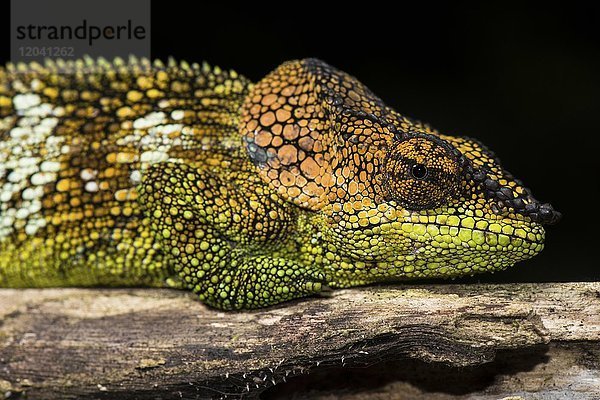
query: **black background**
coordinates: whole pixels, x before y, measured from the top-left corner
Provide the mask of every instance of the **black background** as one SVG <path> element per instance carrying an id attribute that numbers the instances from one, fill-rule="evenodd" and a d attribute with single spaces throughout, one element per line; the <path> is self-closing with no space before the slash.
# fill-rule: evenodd
<path id="1" fill-rule="evenodd" d="M 511 7 L 486 3 L 475 6 L 445 5 L 425 3 L 421 6 L 398 4 L 392 9 L 372 1 L 353 6 L 347 1 L 326 12 L 326 3 L 281 2 L 265 10 L 226 3 L 208 8 L 206 2 L 178 1 L 152 2 L 152 57 L 163 59 L 170 56 L 191 61 L 203 61 L 233 69 L 256 81 L 285 60 L 308 57 L 317 57 L 357 77 L 388 103 L 402 113 L 429 123 L 442 132 L 478 138 L 496 152 L 507 169 L 526 183 L 539 200 L 551 202 L 565 216 L 559 224 L 548 229 L 546 248 L 541 255 L 501 273 L 482 275 L 464 281 L 504 282 L 598 280 L 600 272 L 595 260 L 600 238 L 598 159 L 597 135 L 599 131 L 600 56 L 599 11 L 595 6 L 570 7 L 546 4 Z M 2 22 L 4 41 L 0 62 L 9 57 L 9 14 L 7 9 Z"/>

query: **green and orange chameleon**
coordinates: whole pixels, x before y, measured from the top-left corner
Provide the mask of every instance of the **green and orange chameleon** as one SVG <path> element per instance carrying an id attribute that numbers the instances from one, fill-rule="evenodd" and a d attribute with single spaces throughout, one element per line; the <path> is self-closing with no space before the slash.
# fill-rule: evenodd
<path id="1" fill-rule="evenodd" d="M 537 254 L 543 249 L 544 225 L 554 223 L 561 217 L 550 205 L 539 203 L 480 142 L 466 138 L 447 136 L 395 112 L 356 79 L 316 59 L 285 62 L 255 85 L 236 73 L 198 64 L 150 62 L 146 59 L 84 60 L 20 64 L 0 68 L 0 287 L 97 286 L 165 286 L 189 288 L 205 303 L 221 309 L 257 308 L 321 292 L 324 287 L 338 288 L 416 278 L 453 277 L 503 269 Z"/>

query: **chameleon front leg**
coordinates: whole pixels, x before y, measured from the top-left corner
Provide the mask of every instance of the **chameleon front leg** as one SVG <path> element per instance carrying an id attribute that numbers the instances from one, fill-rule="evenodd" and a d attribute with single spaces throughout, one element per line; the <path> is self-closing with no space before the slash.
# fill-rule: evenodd
<path id="1" fill-rule="evenodd" d="M 325 278 L 323 272 L 313 265 L 306 265 L 295 259 L 279 257 L 281 244 L 286 242 L 286 237 L 295 230 L 296 213 L 252 174 L 237 171 L 232 178 L 226 179 L 204 169 L 178 163 L 167 163 L 154 164 L 144 175 L 140 189 L 141 204 L 151 222 L 151 230 L 186 285 L 198 295 L 200 300 L 214 307 L 225 309 L 258 308 L 317 293 L 321 290 L 321 284 Z"/>

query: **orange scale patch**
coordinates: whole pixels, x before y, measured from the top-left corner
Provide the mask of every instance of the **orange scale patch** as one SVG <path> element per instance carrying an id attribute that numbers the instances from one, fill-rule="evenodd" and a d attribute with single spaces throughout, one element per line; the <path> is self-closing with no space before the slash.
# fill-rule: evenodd
<path id="1" fill-rule="evenodd" d="M 281 124 L 275 124 L 271 129 L 272 132 L 277 135 L 281 135 L 282 131 L 283 128 Z"/>
<path id="2" fill-rule="evenodd" d="M 282 95 L 288 97 L 294 94 L 296 87 L 292 85 L 289 85 L 282 89 L 281 94 Z"/>
<path id="3" fill-rule="evenodd" d="M 299 135 L 302 137 L 307 137 L 310 132 L 310 130 L 308 128 L 304 127 L 299 127 L 298 125 L 299 129 Z"/>
<path id="4" fill-rule="evenodd" d="M 301 191 L 298 187 L 294 186 L 292 187 L 291 187 L 287 190 L 287 194 L 292 197 L 296 197 L 300 196 L 302 192 Z"/>
<path id="5" fill-rule="evenodd" d="M 308 182 L 308 181 L 304 176 L 300 175 L 299 174 L 296 178 L 296 184 L 298 187 L 302 187 L 306 185 Z"/>
<path id="6" fill-rule="evenodd" d="M 246 128 L 249 132 L 253 132 L 258 126 L 258 121 L 254 119 L 252 120 L 246 124 Z"/>
<path id="7" fill-rule="evenodd" d="M 312 151 L 319 153 L 323 151 L 324 150 L 323 145 L 324 144 L 320 141 L 318 141 L 314 143 Z"/>
<path id="8" fill-rule="evenodd" d="M 252 106 L 249 111 L 251 115 L 259 115 L 257 114 L 261 113 L 261 106 L 258 104 L 256 104 Z"/>
<path id="9" fill-rule="evenodd" d="M 267 173 L 267 177 L 272 181 L 277 181 L 279 177 L 279 174 L 277 170 L 269 170 Z"/>
<path id="10" fill-rule="evenodd" d="M 344 178 L 349 178 L 351 173 L 351 171 L 349 167 L 345 166 L 344 168 L 343 166 L 341 173 Z"/>
<path id="11" fill-rule="evenodd" d="M 272 140 L 273 136 L 269 131 L 265 130 L 260 130 L 255 136 L 255 143 L 261 147 L 265 147 L 269 146 Z"/>
<path id="12" fill-rule="evenodd" d="M 272 112 L 270 111 L 266 113 L 262 115 L 261 114 L 260 121 L 261 125 L 268 127 L 274 124 L 275 122 L 275 114 Z"/>
<path id="13" fill-rule="evenodd" d="M 297 156 L 297 150 L 295 146 L 291 145 L 284 145 L 279 149 L 278 153 L 278 157 L 280 161 L 283 165 L 288 165 L 296 163 L 298 161 Z"/>
<path id="14" fill-rule="evenodd" d="M 333 187 L 335 182 L 331 174 L 327 173 L 324 173 L 321 180 L 321 184 L 325 187 Z"/>
<path id="15" fill-rule="evenodd" d="M 279 136 L 275 136 L 272 141 L 272 146 L 277 147 L 281 146 L 283 143 L 283 139 Z"/>
<path id="16" fill-rule="evenodd" d="M 298 126 L 294 124 L 288 124 L 284 126 L 283 131 L 283 135 L 285 139 L 289 140 L 293 140 L 297 138 L 300 132 L 300 130 Z"/>
<path id="17" fill-rule="evenodd" d="M 309 129 L 313 129 L 311 133 L 310 134 L 310 138 L 311 136 L 314 140 L 318 140 L 322 138 L 321 129 L 318 128 L 323 128 L 316 124 L 311 128 L 310 126 Z"/>
<path id="18" fill-rule="evenodd" d="M 298 105 L 300 105 L 302 106 L 306 104 L 309 98 L 307 94 L 303 94 L 299 96 L 298 101 Z"/>
<path id="19" fill-rule="evenodd" d="M 298 144 L 300 148 L 306 151 L 312 151 L 313 149 L 314 139 L 313 139 L 309 137 L 304 137 L 298 140 Z"/>
<path id="20" fill-rule="evenodd" d="M 290 172 L 285 170 L 279 174 L 279 179 L 282 185 L 287 187 L 294 186 L 296 181 L 296 176 Z"/>
<path id="21" fill-rule="evenodd" d="M 321 174 L 321 169 L 320 167 L 315 160 L 311 157 L 308 158 L 307 158 L 300 164 L 300 168 L 303 173 L 310 179 L 314 179 Z"/>
<path id="22" fill-rule="evenodd" d="M 260 100 L 260 101 L 262 105 L 266 106 L 270 106 L 273 103 L 277 101 L 278 97 L 277 95 L 273 94 L 269 94 L 265 96 Z"/>
<path id="23" fill-rule="evenodd" d="M 317 195 L 322 195 L 324 192 L 322 188 L 318 186 L 315 182 L 308 182 L 302 189 L 302 191 L 308 195 L 316 194 Z"/>
<path id="24" fill-rule="evenodd" d="M 338 198 L 342 198 L 346 197 L 347 192 L 342 188 L 337 188 L 336 193 L 336 194 Z"/>
<path id="25" fill-rule="evenodd" d="M 285 109 L 279 109 L 276 111 L 276 115 L 277 121 L 282 122 L 286 122 L 290 119 L 291 115 L 290 111 L 289 111 Z"/>

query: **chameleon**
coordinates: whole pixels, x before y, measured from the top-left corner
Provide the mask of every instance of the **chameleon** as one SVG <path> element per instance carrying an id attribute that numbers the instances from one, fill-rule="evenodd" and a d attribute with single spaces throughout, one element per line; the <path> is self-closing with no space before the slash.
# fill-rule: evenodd
<path id="1" fill-rule="evenodd" d="M 562 215 L 549 204 L 537 201 L 523 183 L 505 170 L 495 154 L 477 140 L 441 133 L 426 124 L 399 114 L 352 76 L 314 58 L 285 62 L 255 84 L 234 71 L 171 59 L 166 62 L 137 58 L 107 60 L 88 58 L 13 64 L 0 68 L 0 287 L 138 286 L 187 288 L 203 303 L 223 310 L 259 308 L 340 288 L 384 282 L 430 278 L 450 278 L 504 269 L 543 251 L 546 225 L 555 224 Z"/>

